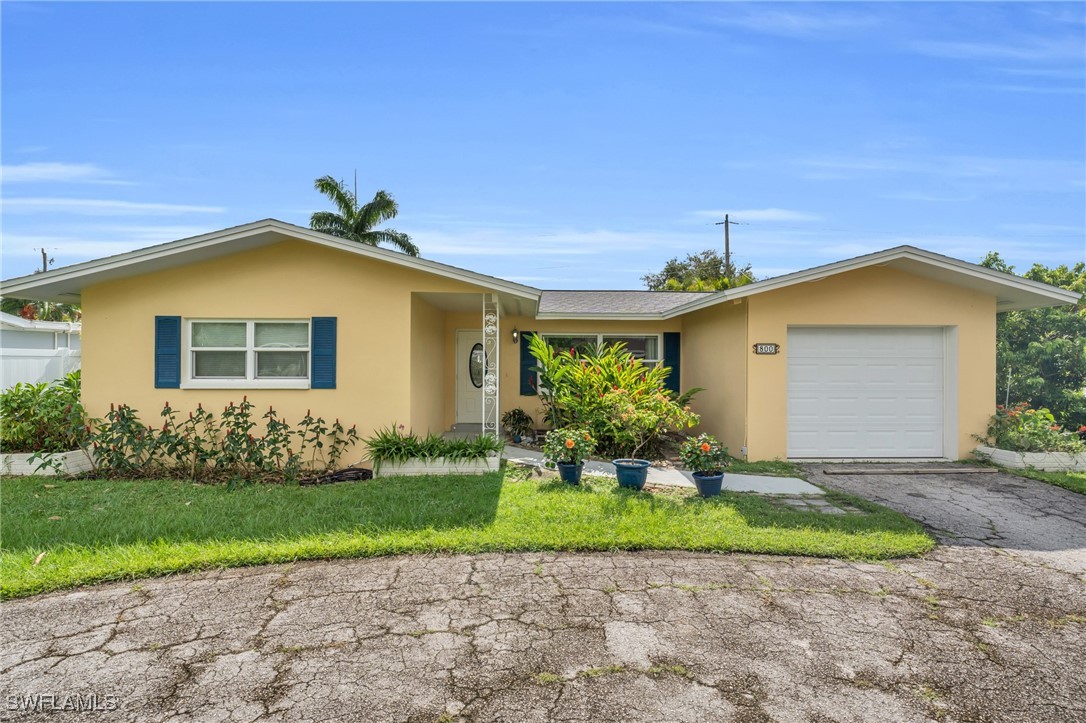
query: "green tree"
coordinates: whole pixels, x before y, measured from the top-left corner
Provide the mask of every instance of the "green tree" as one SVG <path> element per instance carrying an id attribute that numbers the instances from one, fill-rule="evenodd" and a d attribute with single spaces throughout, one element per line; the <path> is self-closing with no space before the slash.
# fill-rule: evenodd
<path id="1" fill-rule="evenodd" d="M 322 211 L 313 213 L 309 224 L 313 230 L 374 246 L 385 244 L 392 246 L 411 256 L 419 256 L 419 250 L 407 234 L 390 229 L 376 229 L 377 225 L 396 217 L 399 209 L 393 197 L 383 190 L 379 190 L 370 202 L 360 206 L 355 193 L 347 188 L 344 181 L 337 181 L 329 175 L 314 180 L 314 188 L 330 199 L 337 208 L 339 212 Z"/>
<path id="2" fill-rule="evenodd" d="M 81 315 L 80 307 L 76 305 L 61 304 L 50 302 L 5 297 L 0 302 L 0 311 L 31 320 L 72 322 L 80 321 Z"/>
<path id="3" fill-rule="evenodd" d="M 1086 301 L 1081 295 L 1077 305 L 1004 312 L 997 315 L 997 404 L 1027 402 L 1035 408 L 1047 407 L 1064 426 L 1075 430 L 1086 423 Z M 1036 263 L 1022 277 L 1085 294 L 1086 290 L 1086 263 L 1081 262 L 1072 267 L 1065 265 L 1050 268 Z M 1015 271 L 994 251 L 986 256 L 980 265 L 1012 275 Z"/>
<path id="4" fill-rule="evenodd" d="M 650 291 L 715 291 L 753 283 L 755 279 L 749 264 L 741 268 L 736 268 L 733 263 L 729 265 L 718 251 L 711 248 L 696 254 L 689 254 L 684 261 L 676 257 L 668 261 L 659 273 L 644 275 L 642 279 Z"/>

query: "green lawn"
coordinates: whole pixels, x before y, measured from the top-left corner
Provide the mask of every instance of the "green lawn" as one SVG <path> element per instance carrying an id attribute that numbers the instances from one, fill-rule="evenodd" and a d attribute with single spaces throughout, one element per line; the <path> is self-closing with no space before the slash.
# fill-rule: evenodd
<path id="1" fill-rule="evenodd" d="M 1025 477 L 1042 481 L 1065 488 L 1078 493 L 1086 495 L 1086 473 L 1080 472 L 1048 472 L 1025 469 L 1006 469 L 1005 471 Z"/>
<path id="2" fill-rule="evenodd" d="M 687 492 L 641 493 L 619 489 L 613 480 L 588 480 L 580 488 L 529 477 L 520 470 L 475 477 L 394 478 L 316 487 L 261 485 L 234 488 L 169 481 L 60 480 L 38 477 L 5 479 L 0 487 L 0 567 L 0 598 L 11 598 L 101 581 L 139 578 L 175 572 L 298 560 L 429 552 L 680 549 L 879 559 L 924 553 L 934 543 L 918 524 L 897 513 L 851 497 L 848 501 L 868 514 L 834 516 L 789 510 L 752 494 L 728 494 L 707 502 Z"/>

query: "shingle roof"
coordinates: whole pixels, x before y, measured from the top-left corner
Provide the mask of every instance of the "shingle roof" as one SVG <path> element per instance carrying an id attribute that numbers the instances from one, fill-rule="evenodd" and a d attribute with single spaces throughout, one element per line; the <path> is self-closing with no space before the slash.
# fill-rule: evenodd
<path id="1" fill-rule="evenodd" d="M 539 314 L 660 314 L 687 303 L 710 296 L 716 292 L 644 291 L 554 291 L 544 290 L 540 298 Z"/>

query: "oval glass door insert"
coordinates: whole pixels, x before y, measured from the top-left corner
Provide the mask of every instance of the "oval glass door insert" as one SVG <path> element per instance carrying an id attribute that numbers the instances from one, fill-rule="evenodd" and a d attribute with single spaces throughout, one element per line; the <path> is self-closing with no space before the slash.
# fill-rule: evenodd
<path id="1" fill-rule="evenodd" d="M 477 343 L 470 349 L 469 364 L 469 373 L 470 379 L 474 387 L 482 389 L 484 373 L 484 360 L 485 358 L 483 344 Z"/>

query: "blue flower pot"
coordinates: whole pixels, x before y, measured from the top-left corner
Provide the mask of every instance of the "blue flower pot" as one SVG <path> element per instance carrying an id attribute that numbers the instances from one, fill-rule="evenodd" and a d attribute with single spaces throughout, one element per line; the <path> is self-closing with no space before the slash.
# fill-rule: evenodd
<path id="1" fill-rule="evenodd" d="M 692 475 L 699 494 L 703 497 L 707 497 L 718 496 L 721 492 L 723 473 L 712 475 L 705 475 L 695 472 Z"/>
<path id="2" fill-rule="evenodd" d="M 639 490 L 643 488 L 647 479 L 647 472 L 651 463 L 647 460 L 635 459 L 616 459 L 612 461 L 616 469 L 619 486 Z"/>
<path id="3" fill-rule="evenodd" d="M 581 477 L 584 467 L 584 463 L 575 464 L 557 463 L 558 471 L 561 479 L 568 484 L 575 485 L 580 484 Z"/>

